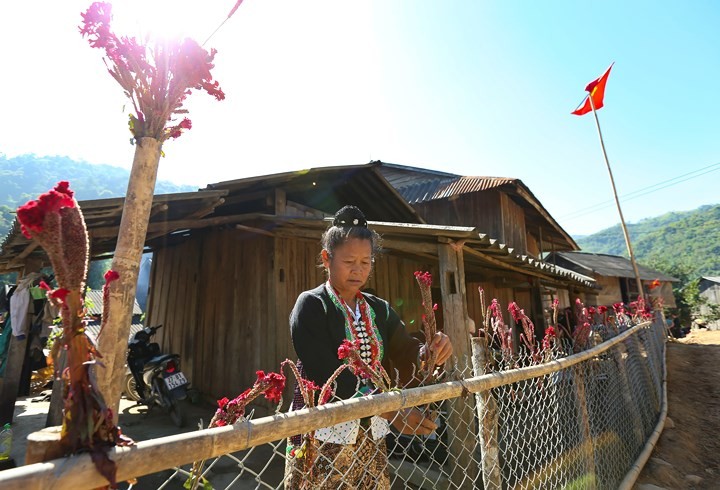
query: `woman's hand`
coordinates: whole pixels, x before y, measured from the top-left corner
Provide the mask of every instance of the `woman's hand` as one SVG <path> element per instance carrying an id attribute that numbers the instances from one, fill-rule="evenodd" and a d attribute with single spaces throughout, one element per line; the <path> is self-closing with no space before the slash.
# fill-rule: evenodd
<path id="1" fill-rule="evenodd" d="M 435 355 L 435 359 L 436 365 L 443 365 L 451 356 L 453 351 L 453 347 L 448 336 L 441 332 L 437 332 L 432 340 L 430 344 L 430 349 Z"/>
<path id="2" fill-rule="evenodd" d="M 429 435 L 438 427 L 432 419 L 425 417 L 425 414 L 416 408 L 408 408 L 395 412 L 388 412 L 380 416 L 390 421 L 394 428 L 403 434 L 412 435 Z"/>

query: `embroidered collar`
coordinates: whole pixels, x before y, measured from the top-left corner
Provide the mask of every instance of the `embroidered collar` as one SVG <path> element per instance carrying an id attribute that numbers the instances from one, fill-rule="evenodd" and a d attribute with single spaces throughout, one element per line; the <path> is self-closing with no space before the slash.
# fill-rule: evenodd
<path id="1" fill-rule="evenodd" d="M 354 312 L 330 283 L 331 282 L 327 281 L 325 287 L 334 305 L 340 309 L 345 319 L 345 327 L 346 339 L 351 341 L 360 340 L 360 355 L 363 360 L 371 366 L 382 361 L 384 353 L 384 347 L 375 320 L 375 313 L 366 300 L 362 293 L 358 292 L 356 298 L 356 307 Z"/>

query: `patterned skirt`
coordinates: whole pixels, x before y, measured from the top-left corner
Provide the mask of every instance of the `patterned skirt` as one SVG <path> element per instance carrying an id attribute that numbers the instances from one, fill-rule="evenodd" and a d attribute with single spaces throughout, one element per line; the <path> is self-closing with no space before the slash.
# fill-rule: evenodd
<path id="1" fill-rule="evenodd" d="M 390 490 L 386 442 L 384 437 L 373 441 L 370 429 L 361 427 L 356 442 L 352 444 L 337 444 L 315 441 L 315 450 L 310 452 L 309 456 L 301 453 L 303 457 L 296 457 L 300 448 L 289 443 L 289 450 L 286 458 L 285 477 L 285 490 L 303 490 L 307 489 L 334 490 L 338 489 L 347 490 Z"/>

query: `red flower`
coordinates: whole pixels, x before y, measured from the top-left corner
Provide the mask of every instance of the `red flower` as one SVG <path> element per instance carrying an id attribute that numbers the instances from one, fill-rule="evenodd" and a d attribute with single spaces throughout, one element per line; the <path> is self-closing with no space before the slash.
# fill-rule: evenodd
<path id="1" fill-rule="evenodd" d="M 602 305 L 604 306 L 598 306 L 598 311 L 600 314 L 604 314 L 606 313 L 608 309 L 607 306 Z"/>
<path id="2" fill-rule="evenodd" d="M 550 326 L 545 330 L 545 335 L 542 342 L 543 349 L 548 350 L 552 347 L 552 343 L 556 340 L 556 332 L 554 327 Z"/>
<path id="3" fill-rule="evenodd" d="M 67 181 L 62 181 L 57 184 L 55 188 L 41 195 L 37 200 L 28 202 L 24 205 L 18 208 L 17 213 L 18 220 L 21 225 L 22 233 L 29 239 L 33 238 L 32 232 L 42 232 L 45 222 L 46 216 L 51 213 L 57 213 L 64 208 L 71 208 L 75 207 L 75 202 L 73 198 L 73 192 L 69 190 Z"/>
<path id="4" fill-rule="evenodd" d="M 87 38 L 91 47 L 103 49 L 109 72 L 122 87 L 132 102 L 136 117 L 132 116 L 130 128 L 136 139 L 147 136 L 163 141 L 169 137 L 176 138 L 192 127 L 188 118 L 177 124 L 173 124 L 174 116 L 188 112 L 183 107 L 183 102 L 192 90 L 202 90 L 219 100 L 226 98 L 218 83 L 212 79 L 211 71 L 216 50 L 207 51 L 195 41 L 189 38 L 158 43 L 148 47 L 132 37 L 118 36 L 111 31 L 112 7 L 109 3 L 95 2 L 82 15 L 83 20 L 80 30 L 81 35 Z"/>
<path id="5" fill-rule="evenodd" d="M 432 276 L 430 272 L 427 272 L 417 271 L 413 274 L 415 275 L 416 279 L 421 286 L 431 287 L 432 285 Z"/>
<path id="6" fill-rule="evenodd" d="M 50 298 L 54 299 L 58 299 L 62 302 L 64 303 L 66 299 L 67 295 L 71 292 L 67 289 L 63 288 L 58 288 L 50 293 Z"/>
<path id="7" fill-rule="evenodd" d="M 315 384 L 312 380 L 308 380 L 300 377 L 300 381 L 308 391 L 317 391 L 321 389 L 320 387 Z"/>
<path id="8" fill-rule="evenodd" d="M 108 270 L 104 275 L 104 277 L 106 285 L 107 285 L 116 280 L 120 277 L 119 273 L 113 270 Z"/>
<path id="9" fill-rule="evenodd" d="M 587 310 L 588 314 L 592 316 L 593 315 L 597 312 L 596 308 L 592 306 L 591 306 L 587 308 Z"/>
<path id="10" fill-rule="evenodd" d="M 272 372 L 267 374 L 267 375 L 261 370 L 256 372 L 257 376 L 257 380 L 256 384 L 263 386 L 267 385 L 267 388 L 264 389 L 265 397 L 270 401 L 277 403 L 281 402 L 282 392 L 285 386 L 286 379 L 284 375 Z"/>
<path id="11" fill-rule="evenodd" d="M 348 340 L 344 340 L 338 348 L 338 359 L 342 360 L 350 357 L 351 353 L 354 348 L 352 343 Z"/>
<path id="12" fill-rule="evenodd" d="M 222 399 L 218 400 L 217 401 L 218 406 L 220 409 L 224 409 L 226 405 L 227 405 L 229 401 L 227 397 L 223 397 Z"/>

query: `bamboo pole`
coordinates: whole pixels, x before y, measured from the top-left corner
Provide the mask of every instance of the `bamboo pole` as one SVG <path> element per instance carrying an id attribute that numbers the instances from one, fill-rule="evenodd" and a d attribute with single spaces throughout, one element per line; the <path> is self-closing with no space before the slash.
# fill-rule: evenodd
<path id="1" fill-rule="evenodd" d="M 588 96 L 596 124 L 602 151 L 610 179 L 615 202 L 617 207 L 625 240 L 637 283 L 639 298 L 644 297 L 642 284 L 639 272 L 635 258 L 628 230 L 625 222 L 617 192 L 615 183 L 609 160 L 607 155 L 597 114 L 593 100 L 592 95 Z"/>
<path id="2" fill-rule="evenodd" d="M 112 270 L 119 272 L 119 279 L 113 282 L 110 288 L 107 322 L 99 339 L 99 350 L 104 368 L 97 369 L 98 387 L 103 396 L 107 406 L 113 410 L 114 423 L 117 424 L 122 381 L 125 371 L 126 355 L 140 262 L 144 247 L 162 145 L 156 138 L 143 137 L 137 140 L 133 164 L 127 190 L 112 266 Z"/>
<path id="3" fill-rule="evenodd" d="M 483 480 L 483 486 L 484 490 L 502 489 L 502 480 L 498 432 L 498 419 L 497 402 L 490 390 L 476 393 L 477 411 L 479 423 L 478 436 L 481 448 L 481 464 Z M 482 376 L 486 371 L 486 366 L 488 359 L 488 348 L 484 338 L 474 337 L 471 340 L 473 370 L 475 376 Z"/>
<path id="4" fill-rule="evenodd" d="M 118 465 L 117 480 L 122 481 L 190 463 L 196 460 L 212 458 L 285 438 L 289 436 L 373 415 L 459 397 L 467 392 L 475 393 L 545 375 L 568 368 L 603 353 L 647 326 L 650 322 L 645 322 L 590 350 L 541 365 L 532 366 L 450 382 L 336 402 L 311 409 L 306 409 L 238 423 L 230 426 L 207 429 L 139 442 L 135 446 L 111 448 L 108 455 Z M 0 488 L 21 488 L 25 490 L 75 490 L 99 487 L 108 484 L 97 471 L 89 455 L 85 453 L 42 463 L 37 463 L 0 472 Z"/>

